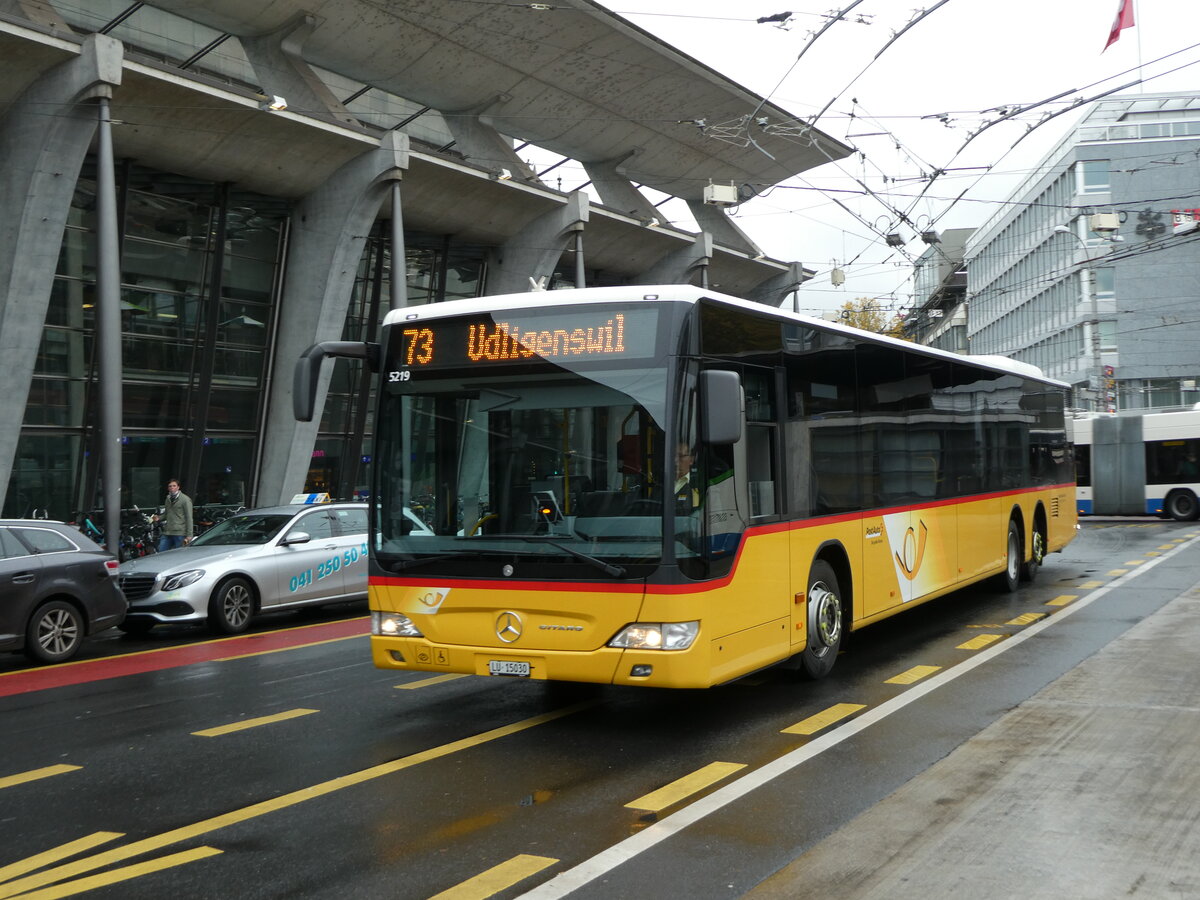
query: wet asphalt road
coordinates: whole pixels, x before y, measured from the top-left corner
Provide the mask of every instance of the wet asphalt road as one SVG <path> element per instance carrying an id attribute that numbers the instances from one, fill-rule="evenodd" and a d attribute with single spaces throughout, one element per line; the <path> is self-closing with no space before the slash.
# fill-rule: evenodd
<path id="1" fill-rule="evenodd" d="M 364 636 L 0 697 L 0 896 L 115 898 L 210 897 L 430 898 L 455 888 L 454 898 L 535 896 L 716 898 L 741 896 L 827 834 L 889 793 L 1196 581 L 1200 545 L 1171 550 L 1197 532 L 1194 523 L 1092 519 L 1065 553 L 1050 556 L 1037 581 L 1012 596 L 986 586 L 968 589 L 861 632 L 827 681 L 806 684 L 780 668 L 707 692 L 668 692 L 553 685 L 497 679 L 388 674 L 372 668 Z M 208 640 L 201 630 L 180 629 L 132 639 L 111 633 L 89 643 L 86 659 Z M 1045 616 L 1052 620 L 1045 630 L 926 693 L 922 685 L 1010 639 Z M 1052 617 L 1088 591 L 1140 566 L 1147 571 L 1058 625 Z M 360 604 L 264 622 L 268 632 L 364 615 Z M 0 684 L 27 665 L 14 655 L 0 659 Z M 815 729 L 809 717 L 852 707 L 846 718 Z M 855 731 L 855 720 L 883 710 L 892 712 Z"/>

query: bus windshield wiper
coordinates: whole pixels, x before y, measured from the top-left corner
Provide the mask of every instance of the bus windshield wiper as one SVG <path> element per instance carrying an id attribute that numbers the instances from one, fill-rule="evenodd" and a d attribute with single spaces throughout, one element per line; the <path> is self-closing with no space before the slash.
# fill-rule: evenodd
<path id="1" fill-rule="evenodd" d="M 523 536 L 521 540 L 531 543 L 542 543 L 547 544 L 597 568 L 609 575 L 616 578 L 624 578 L 627 572 L 623 567 L 615 566 L 595 557 L 583 553 L 549 538 Z"/>

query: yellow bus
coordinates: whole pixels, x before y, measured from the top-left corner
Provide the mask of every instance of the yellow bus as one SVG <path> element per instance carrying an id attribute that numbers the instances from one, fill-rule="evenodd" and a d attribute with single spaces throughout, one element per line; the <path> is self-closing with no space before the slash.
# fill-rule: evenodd
<path id="1" fill-rule="evenodd" d="M 1024 364 L 1000 358 L 961 357 L 686 285 L 584 289 L 489 297 L 402 309 L 388 314 L 380 345 L 332 342 L 311 347 L 296 368 L 296 416 L 311 418 L 317 371 L 325 356 L 358 356 L 372 361 L 381 374 L 374 438 L 369 589 L 374 664 L 386 669 L 678 688 L 716 686 L 787 659 L 812 679 L 829 673 L 847 633 L 972 583 L 994 577 L 1010 591 L 1034 576 L 1046 553 L 1061 550 L 1076 534 L 1073 458 L 1064 409 L 1067 388 Z"/>

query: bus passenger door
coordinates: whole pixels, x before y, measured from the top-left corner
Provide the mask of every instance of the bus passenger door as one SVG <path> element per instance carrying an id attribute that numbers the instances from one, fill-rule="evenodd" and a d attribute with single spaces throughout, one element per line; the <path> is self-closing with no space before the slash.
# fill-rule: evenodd
<path id="1" fill-rule="evenodd" d="M 866 479 L 868 486 L 867 506 L 877 510 L 863 517 L 864 598 L 863 606 L 866 616 L 876 615 L 912 599 L 914 566 L 919 566 L 917 537 L 910 508 L 908 460 L 905 430 L 896 423 L 881 420 L 862 435 Z"/>

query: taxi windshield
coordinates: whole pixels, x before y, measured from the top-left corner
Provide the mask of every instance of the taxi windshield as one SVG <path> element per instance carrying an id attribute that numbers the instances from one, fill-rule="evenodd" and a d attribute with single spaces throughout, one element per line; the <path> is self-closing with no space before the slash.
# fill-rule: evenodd
<path id="1" fill-rule="evenodd" d="M 231 517 L 219 523 L 193 540 L 189 546 L 257 545 L 265 544 L 276 536 L 293 517 L 285 514 L 243 514 Z"/>

